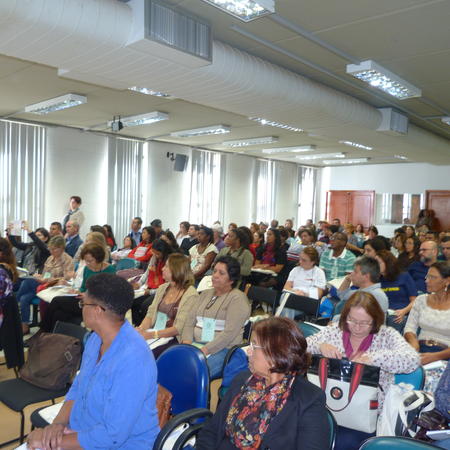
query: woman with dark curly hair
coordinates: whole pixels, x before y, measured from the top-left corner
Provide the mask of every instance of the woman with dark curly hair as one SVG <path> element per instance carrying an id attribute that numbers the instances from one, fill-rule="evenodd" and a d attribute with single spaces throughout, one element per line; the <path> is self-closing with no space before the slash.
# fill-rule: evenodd
<path id="1" fill-rule="evenodd" d="M 309 364 L 306 341 L 296 324 L 290 318 L 272 317 L 256 323 L 253 330 L 248 351 L 250 371 L 245 371 L 238 374 L 213 417 L 205 424 L 196 441 L 196 450 L 221 449 L 289 449 L 324 449 L 329 447 L 329 429 L 324 394 L 320 389 L 309 382 L 304 376 Z"/>

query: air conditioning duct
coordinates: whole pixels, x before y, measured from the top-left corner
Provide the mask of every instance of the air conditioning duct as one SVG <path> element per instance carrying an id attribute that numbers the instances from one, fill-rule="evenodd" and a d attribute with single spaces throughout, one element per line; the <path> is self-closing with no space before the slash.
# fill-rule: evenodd
<path id="1" fill-rule="evenodd" d="M 400 113 L 392 108 L 378 108 L 378 110 L 381 114 L 382 119 L 380 125 L 376 130 L 387 134 L 396 136 L 401 135 L 406 135 L 408 132 L 408 119 L 405 115 Z"/>

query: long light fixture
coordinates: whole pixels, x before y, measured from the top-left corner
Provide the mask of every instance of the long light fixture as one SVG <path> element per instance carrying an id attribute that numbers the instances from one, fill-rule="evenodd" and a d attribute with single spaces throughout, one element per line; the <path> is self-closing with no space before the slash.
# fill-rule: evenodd
<path id="1" fill-rule="evenodd" d="M 158 97 L 168 98 L 172 97 L 170 96 L 172 95 L 161 92 L 156 91 L 143 87 L 134 86 L 127 89 L 129 90 L 141 93 L 146 95 L 150 95 Z"/>
<path id="2" fill-rule="evenodd" d="M 249 117 L 249 120 L 255 121 L 261 124 L 262 125 L 267 125 L 280 128 L 285 129 L 289 131 L 299 132 L 303 132 L 304 130 L 300 128 L 295 127 L 285 124 L 273 121 L 268 120 L 263 118 L 255 117 Z"/>
<path id="3" fill-rule="evenodd" d="M 375 62 L 371 60 L 361 61 L 361 64 L 349 64 L 346 68 L 346 72 L 380 90 L 401 100 L 415 97 L 419 97 L 423 94 L 420 89 L 404 80 Z"/>
<path id="4" fill-rule="evenodd" d="M 441 118 L 441 121 L 446 124 L 449 125 L 450 125 L 450 116 L 445 116 Z"/>
<path id="5" fill-rule="evenodd" d="M 406 156 L 402 155 L 394 155 L 394 158 L 404 160 L 408 160 L 408 158 Z"/>
<path id="6" fill-rule="evenodd" d="M 367 162 L 369 161 L 369 158 L 353 158 L 355 159 L 335 160 L 324 160 L 321 162 L 325 165 L 340 165 L 353 164 L 357 164 Z"/>
<path id="7" fill-rule="evenodd" d="M 150 124 L 169 119 L 169 114 L 157 111 L 153 111 L 155 112 L 146 113 L 138 115 L 119 118 L 118 120 L 122 125 L 124 127 L 130 127 L 135 126 L 146 125 Z M 108 122 L 108 126 L 112 126 L 115 121 Z"/>
<path id="8" fill-rule="evenodd" d="M 345 153 L 328 153 L 324 154 L 307 155 L 303 156 L 297 156 L 294 158 L 301 160 L 314 160 L 328 158 L 345 158 Z"/>
<path id="9" fill-rule="evenodd" d="M 267 136 L 265 137 L 261 137 L 245 139 L 235 140 L 224 141 L 221 145 L 228 147 L 244 147 L 258 145 L 272 144 L 278 141 L 278 137 L 272 136 Z"/>
<path id="10" fill-rule="evenodd" d="M 77 106 L 82 104 L 87 103 L 87 97 L 81 95 L 69 93 L 61 96 L 50 99 L 34 104 L 25 106 L 24 111 L 28 113 L 40 114 L 41 115 Z"/>
<path id="11" fill-rule="evenodd" d="M 344 140 L 340 140 L 339 143 L 342 144 L 349 146 L 366 150 L 371 150 L 374 148 L 369 146 L 368 146 L 358 143 L 350 141 Z"/>
<path id="12" fill-rule="evenodd" d="M 169 136 L 176 137 L 184 138 L 191 137 L 195 137 L 202 136 L 223 134 L 230 133 L 231 127 L 224 125 L 215 125 L 211 126 L 193 129 L 184 130 L 173 132 Z"/>
<path id="13" fill-rule="evenodd" d="M 245 22 L 248 22 L 268 14 L 274 13 L 275 11 L 274 0 L 202 0 Z"/>
<path id="14" fill-rule="evenodd" d="M 275 148 L 263 149 L 262 152 L 267 154 L 286 153 L 298 153 L 312 151 L 316 149 L 316 145 L 305 145 L 307 146 L 287 147 L 279 147 Z"/>

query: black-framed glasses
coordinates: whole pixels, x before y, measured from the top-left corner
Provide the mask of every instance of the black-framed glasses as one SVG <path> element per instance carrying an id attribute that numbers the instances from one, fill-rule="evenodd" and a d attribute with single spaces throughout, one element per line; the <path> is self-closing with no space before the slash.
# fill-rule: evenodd
<path id="1" fill-rule="evenodd" d="M 81 299 L 78 303 L 78 304 L 81 310 L 82 309 L 86 306 L 97 306 L 103 310 L 104 311 L 106 311 L 106 308 L 98 304 L 94 303 L 86 303 L 82 300 Z"/>

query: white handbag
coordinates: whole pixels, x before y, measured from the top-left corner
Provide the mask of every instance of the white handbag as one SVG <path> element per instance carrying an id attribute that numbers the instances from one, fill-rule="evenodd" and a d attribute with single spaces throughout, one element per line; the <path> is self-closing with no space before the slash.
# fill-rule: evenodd
<path id="1" fill-rule="evenodd" d="M 327 407 L 333 413 L 338 425 L 367 433 L 375 433 L 377 424 L 378 397 L 379 367 L 369 366 L 343 359 L 333 359 L 314 355 L 312 364 L 307 374 L 308 380 L 325 391 Z"/>

